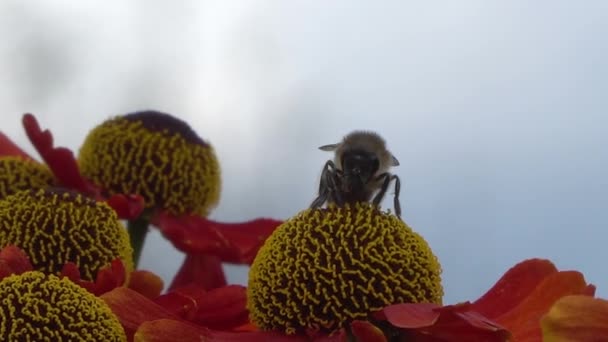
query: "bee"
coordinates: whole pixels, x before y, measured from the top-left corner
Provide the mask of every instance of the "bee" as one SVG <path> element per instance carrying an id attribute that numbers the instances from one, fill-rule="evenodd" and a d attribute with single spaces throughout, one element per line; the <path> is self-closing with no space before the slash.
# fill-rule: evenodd
<path id="1" fill-rule="evenodd" d="M 325 145 L 318 147 L 323 151 L 334 151 L 334 158 L 327 161 L 324 166 L 321 174 L 318 197 L 311 204 L 310 208 L 318 208 L 327 203 L 334 203 L 339 206 L 349 203 L 364 202 L 371 202 L 377 207 L 384 197 L 391 182 L 395 181 L 394 207 L 395 213 L 400 219 L 401 211 L 399 200 L 400 184 L 399 177 L 388 172 L 390 168 L 399 165 L 399 161 L 387 149 L 385 140 L 375 132 L 367 131 L 353 131 L 344 137 L 340 143 Z"/>

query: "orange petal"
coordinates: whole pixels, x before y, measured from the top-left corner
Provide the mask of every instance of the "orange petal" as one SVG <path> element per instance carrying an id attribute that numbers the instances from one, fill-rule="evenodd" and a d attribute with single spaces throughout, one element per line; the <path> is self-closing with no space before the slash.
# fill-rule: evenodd
<path id="1" fill-rule="evenodd" d="M 135 291 L 125 287 L 119 287 L 100 296 L 110 307 L 121 323 L 128 336 L 132 336 L 140 325 L 147 321 L 162 319 L 172 319 L 179 320 L 179 318 L 169 312 L 159 305 L 150 300 L 143 295 Z"/>
<path id="2" fill-rule="evenodd" d="M 550 275 L 546 278 L 536 287 L 532 293 L 513 309 L 497 318 L 496 321 L 510 330 L 513 334 L 514 340 L 523 342 L 526 341 L 541 341 L 541 336 L 540 319 L 559 298 L 573 294 L 584 294 L 588 290 L 588 286 L 580 272 L 574 271 L 563 271 Z"/>
<path id="3" fill-rule="evenodd" d="M 569 341 L 588 342 L 599 341 L 608 337 L 608 301 L 583 295 L 571 295 L 559 299 L 551 308 L 547 315 L 542 318 L 541 323 L 544 340 L 554 342 L 565 342 Z"/>
<path id="4" fill-rule="evenodd" d="M 406 303 L 401 304 L 389 305 L 376 314 L 375 315 L 375 319 L 386 320 L 394 326 L 399 328 L 412 329 L 431 326 L 435 324 L 441 313 L 435 310 L 441 306 L 429 303 L 422 303 L 416 304 Z"/>
<path id="5" fill-rule="evenodd" d="M 472 310 L 478 312 L 489 319 L 493 319 L 511 310 L 529 295 L 544 279 L 550 275 L 558 272 L 557 268 L 549 260 L 541 259 L 529 259 L 519 263 L 507 271 L 495 285 L 481 297 L 472 304 Z"/>
<path id="6" fill-rule="evenodd" d="M 155 342 L 196 341 L 223 342 L 238 342 L 242 341 L 253 342 L 304 342 L 309 340 L 301 336 L 289 336 L 276 333 L 264 332 L 247 332 L 243 333 L 214 331 L 204 327 L 199 326 L 186 322 L 168 319 L 160 319 L 146 322 L 141 325 L 134 336 L 134 342 Z"/>
<path id="7" fill-rule="evenodd" d="M 153 299 L 159 296 L 164 286 L 163 280 L 157 275 L 149 271 L 143 270 L 137 270 L 130 273 L 130 277 L 128 287 L 129 288 L 151 299 Z"/>
<path id="8" fill-rule="evenodd" d="M 386 342 L 387 340 L 384 334 L 381 329 L 367 321 L 356 320 L 351 323 L 352 334 L 356 337 L 358 341 L 381 342 Z"/>

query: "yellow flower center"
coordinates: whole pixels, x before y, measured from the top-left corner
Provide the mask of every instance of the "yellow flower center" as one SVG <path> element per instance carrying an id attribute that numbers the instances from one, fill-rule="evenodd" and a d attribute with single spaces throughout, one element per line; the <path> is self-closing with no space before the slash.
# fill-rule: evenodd
<path id="1" fill-rule="evenodd" d="M 18 157 L 0 157 L 0 198 L 4 198 L 8 195 L 24 190 L 43 188 L 53 185 L 54 179 L 50 170 L 44 165 L 35 161 Z"/>
<path id="2" fill-rule="evenodd" d="M 6 197 L 0 200 L 0 248 L 13 244 L 24 250 L 29 257 L 34 269 L 50 273 L 58 273 L 66 262 L 74 262 L 79 268 L 83 280 L 94 280 L 98 270 L 109 264 L 114 259 L 121 258 L 127 270 L 133 270 L 132 251 L 126 230 L 118 218 L 114 210 L 106 204 L 78 194 L 53 188 L 22 191 Z"/>
<path id="3" fill-rule="evenodd" d="M 61 279 L 53 275 L 46 275 L 41 272 L 34 271 L 7 277 L 0 282 L 0 341 L 127 341 L 125 333 L 117 318 L 103 301 L 66 278 Z"/>
<path id="4" fill-rule="evenodd" d="M 106 121 L 92 130 L 87 137 L 79 153 L 79 162 L 83 175 L 102 187 L 110 194 L 121 193 L 135 193 L 143 196 L 147 207 L 158 207 L 166 209 L 175 214 L 194 213 L 205 215 L 216 205 L 219 199 L 221 182 L 219 165 L 213 147 L 205 142 L 184 122 L 167 114 L 151 111 L 147 111 L 116 117 Z"/>
<path id="5" fill-rule="evenodd" d="M 248 308 L 253 322 L 263 330 L 281 330 L 291 334 L 309 329 L 334 330 L 355 319 L 366 319 L 369 314 L 390 304 L 428 302 L 440 304 L 443 294 L 440 275 L 441 269 L 437 259 L 424 239 L 396 217 L 367 204 L 358 203 L 353 206 L 337 207 L 333 205 L 326 209 L 306 210 L 286 221 L 268 238 L 258 254 L 250 270 L 248 292 Z"/>

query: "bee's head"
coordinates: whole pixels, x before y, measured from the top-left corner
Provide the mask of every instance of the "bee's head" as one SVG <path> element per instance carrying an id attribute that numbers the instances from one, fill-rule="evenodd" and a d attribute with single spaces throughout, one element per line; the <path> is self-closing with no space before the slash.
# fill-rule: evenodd
<path id="1" fill-rule="evenodd" d="M 345 176 L 352 182 L 360 183 L 361 185 L 366 184 L 372 179 L 378 170 L 380 165 L 379 158 L 375 153 L 360 149 L 345 150 L 341 158 L 341 168 Z"/>

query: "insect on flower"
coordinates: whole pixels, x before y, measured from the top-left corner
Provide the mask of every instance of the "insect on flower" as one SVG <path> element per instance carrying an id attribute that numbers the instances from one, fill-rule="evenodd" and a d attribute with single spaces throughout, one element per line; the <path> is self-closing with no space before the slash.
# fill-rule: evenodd
<path id="1" fill-rule="evenodd" d="M 401 217 L 401 210 L 399 201 L 400 185 L 399 177 L 388 172 L 391 167 L 399 165 L 399 161 L 388 150 L 384 139 L 375 132 L 365 131 L 353 131 L 344 137 L 340 143 L 325 145 L 318 148 L 324 151 L 334 151 L 334 158 L 326 162 L 323 168 L 320 181 L 318 197 L 311 204 L 310 208 L 317 208 L 326 203 L 334 203 L 338 206 L 342 206 L 347 203 L 353 204 L 357 202 L 371 202 L 377 207 L 384 197 L 392 180 L 395 182 L 394 207 L 396 216 Z"/>

